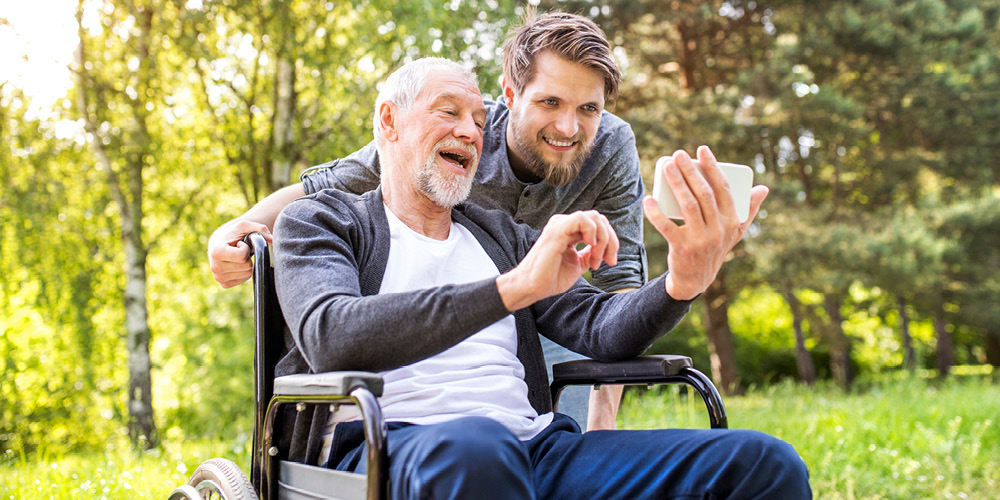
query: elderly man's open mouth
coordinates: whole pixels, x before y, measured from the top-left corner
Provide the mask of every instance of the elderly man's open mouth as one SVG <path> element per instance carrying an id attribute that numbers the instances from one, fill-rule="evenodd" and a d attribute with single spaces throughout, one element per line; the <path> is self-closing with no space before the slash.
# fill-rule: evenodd
<path id="1" fill-rule="evenodd" d="M 444 161 L 448 165 L 466 172 L 471 168 L 475 156 L 468 152 L 460 149 L 452 148 L 440 150 L 438 154 Z"/>

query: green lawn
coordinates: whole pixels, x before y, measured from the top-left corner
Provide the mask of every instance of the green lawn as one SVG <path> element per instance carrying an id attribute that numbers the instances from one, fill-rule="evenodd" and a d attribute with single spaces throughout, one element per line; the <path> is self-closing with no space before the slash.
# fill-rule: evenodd
<path id="1" fill-rule="evenodd" d="M 923 498 L 969 498 L 1000 499 L 1000 385 L 994 376 L 955 376 L 942 385 L 920 379 L 903 379 L 867 384 L 846 395 L 838 389 L 828 386 L 811 389 L 786 383 L 749 392 L 745 396 L 725 398 L 731 428 L 755 429 L 772 434 L 793 444 L 809 467 L 813 489 L 817 498 L 881 498 L 900 499 Z M 688 427 L 707 427 L 707 419 L 700 398 L 687 398 L 688 389 L 666 389 L 627 392 L 619 422 L 625 428 Z"/>
<path id="2" fill-rule="evenodd" d="M 811 389 L 789 384 L 749 390 L 745 396 L 725 398 L 731 427 L 757 429 L 790 441 L 799 451 L 809 467 L 816 498 L 971 498 L 1000 499 L 1000 386 L 995 375 L 954 376 L 943 384 L 899 377 L 861 385 L 850 395 L 827 385 Z M 22 456 L 9 452 L 0 459 L 0 499 L 106 499 L 164 498 L 176 485 L 182 483 L 200 462 L 213 456 L 225 456 L 246 467 L 249 462 L 245 435 L 228 442 L 170 441 L 157 451 L 135 454 L 123 442 L 110 445 L 107 451 L 85 454 Z M 691 398 L 686 387 L 627 391 L 619 421 L 623 428 L 704 427 L 708 425 L 700 398 Z"/>

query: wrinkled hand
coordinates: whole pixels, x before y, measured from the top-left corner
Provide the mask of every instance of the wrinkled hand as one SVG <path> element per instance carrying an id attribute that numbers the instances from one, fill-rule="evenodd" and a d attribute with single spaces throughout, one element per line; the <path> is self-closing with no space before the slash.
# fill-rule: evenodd
<path id="1" fill-rule="evenodd" d="M 508 310 L 513 311 L 526 307 L 544 298 L 564 292 L 578 280 L 588 268 L 597 269 L 603 261 L 613 266 L 617 263 L 618 237 L 605 216 L 594 210 L 588 211 L 553 215 L 543 229 L 539 238 L 522 261 L 512 270 L 498 277 L 497 282 L 501 295 Z M 578 243 L 585 243 L 585 248 L 577 249 Z"/>
<path id="2" fill-rule="evenodd" d="M 735 208 L 727 179 L 717 166 L 715 157 L 707 146 L 700 146 L 697 153 L 704 175 L 700 173 L 686 152 L 679 150 L 672 157 L 663 157 L 658 161 L 665 162 L 663 170 L 664 177 L 677 199 L 685 222 L 682 227 L 662 214 L 654 198 L 647 195 L 643 201 L 645 216 L 669 243 L 668 264 L 669 273 L 666 278 L 665 284 L 668 295 L 677 300 L 690 300 L 706 290 L 715 279 L 730 250 L 739 242 L 754 219 L 768 193 L 767 186 L 755 186 L 751 191 L 750 215 L 741 225 Z"/>
<path id="3" fill-rule="evenodd" d="M 251 278 L 252 274 L 252 265 L 250 261 L 251 249 L 242 239 L 251 232 L 260 232 L 269 243 L 273 241 L 270 231 L 266 225 L 247 220 L 235 219 L 224 224 L 214 231 L 208 243 L 208 255 L 210 268 L 214 278 L 222 287 L 227 289 L 240 284 Z"/>

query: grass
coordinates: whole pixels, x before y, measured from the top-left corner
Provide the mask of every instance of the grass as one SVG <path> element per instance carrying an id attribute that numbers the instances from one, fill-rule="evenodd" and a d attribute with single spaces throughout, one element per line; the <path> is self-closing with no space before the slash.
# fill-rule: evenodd
<path id="1" fill-rule="evenodd" d="M 900 378 L 864 384 L 849 395 L 829 384 L 811 389 L 787 383 L 748 391 L 745 396 L 725 398 L 730 427 L 761 430 L 794 444 L 809 468 L 815 497 L 825 499 L 1000 498 L 1000 388 L 996 378 L 988 376 L 954 376 L 941 385 L 922 378 Z M 690 397 L 686 388 L 671 387 L 628 392 L 619 418 L 623 428 L 708 427 L 700 397 Z"/>
<path id="2" fill-rule="evenodd" d="M 30 458 L 9 453 L 0 461 L 0 500 L 29 499 L 75 500 L 106 499 L 165 499 L 174 488 L 185 483 L 201 462 L 213 457 L 223 457 L 233 460 L 245 470 L 249 468 L 250 458 L 247 436 L 240 436 L 229 442 L 218 441 L 171 441 L 156 449 L 138 453 L 125 441 L 110 444 L 105 451 L 59 455 L 40 453 Z"/>
<path id="3" fill-rule="evenodd" d="M 862 383 L 848 394 L 828 385 L 808 388 L 788 383 L 748 390 L 743 396 L 725 398 L 731 427 L 756 429 L 778 436 L 794 445 L 809 467 L 815 496 L 822 499 L 1000 498 L 1000 383 L 995 375 L 954 376 L 941 384 L 922 378 L 900 375 Z M 105 451 L 67 454 L 39 453 L 28 457 L 9 452 L 0 458 L 0 499 L 164 499 L 175 486 L 182 484 L 201 462 L 215 455 L 230 458 L 246 470 L 249 461 L 246 435 L 227 441 L 170 441 L 152 452 L 135 453 L 124 442 L 111 443 Z M 685 388 L 667 387 L 627 391 L 619 419 L 622 428 L 707 427 L 703 404 Z"/>

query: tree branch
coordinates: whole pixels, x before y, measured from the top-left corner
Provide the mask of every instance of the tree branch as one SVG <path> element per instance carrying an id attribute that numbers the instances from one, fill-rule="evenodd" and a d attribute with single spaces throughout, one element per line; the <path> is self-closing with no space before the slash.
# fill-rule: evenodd
<path id="1" fill-rule="evenodd" d="M 101 167 L 107 177 L 107 181 L 113 197 L 125 219 L 131 219 L 130 208 L 117 175 L 113 168 L 109 155 L 104 147 L 101 135 L 96 124 L 96 117 L 90 113 L 87 89 L 91 87 L 91 80 L 86 68 L 87 63 L 85 46 L 86 34 L 82 24 L 83 8 L 84 0 L 79 0 L 76 15 L 79 39 L 79 43 L 75 55 L 76 68 L 74 72 L 77 79 L 78 90 L 76 103 L 79 112 L 84 121 L 85 129 L 91 137 L 90 143 Z"/>

